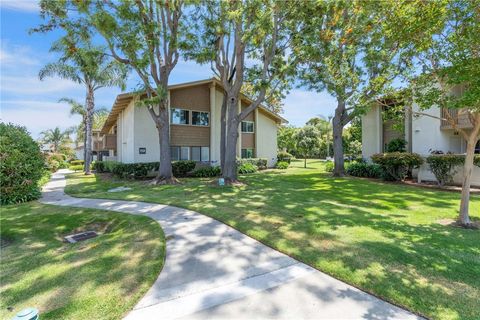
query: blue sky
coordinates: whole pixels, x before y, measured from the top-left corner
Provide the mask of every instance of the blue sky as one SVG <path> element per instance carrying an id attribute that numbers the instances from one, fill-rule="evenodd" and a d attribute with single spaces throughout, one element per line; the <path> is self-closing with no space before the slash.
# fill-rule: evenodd
<path id="1" fill-rule="evenodd" d="M 73 98 L 80 102 L 84 102 L 85 92 L 81 85 L 54 77 L 44 81 L 38 80 L 38 72 L 44 64 L 56 61 L 56 56 L 49 52 L 50 45 L 60 34 L 55 32 L 47 34 L 28 34 L 28 30 L 40 24 L 39 10 L 36 1 L 22 0 L 0 0 L 1 18 L 0 79 L 1 88 L 0 93 L 0 117 L 2 122 L 11 122 L 25 126 L 36 139 L 41 131 L 58 126 L 64 129 L 78 124 L 81 119 L 77 116 L 70 116 L 68 104 L 58 103 L 59 98 L 66 97 Z M 307 120 L 320 114 L 326 116 L 334 113 L 335 100 L 326 93 L 320 93 L 310 92 L 303 89 L 294 89 L 286 96 L 283 116 L 293 125 L 302 126 Z M 201 66 L 191 62 L 180 61 L 171 76 L 170 83 L 172 84 L 209 78 L 213 75 L 209 66 Z M 117 88 L 105 88 L 96 92 L 96 106 L 110 109 L 117 95 L 122 91 Z M 138 81 L 132 73 L 128 82 L 127 91 L 134 89 Z"/>

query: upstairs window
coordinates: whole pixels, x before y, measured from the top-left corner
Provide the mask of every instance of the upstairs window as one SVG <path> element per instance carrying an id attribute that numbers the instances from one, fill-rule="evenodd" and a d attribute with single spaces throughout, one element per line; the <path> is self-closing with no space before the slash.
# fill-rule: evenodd
<path id="1" fill-rule="evenodd" d="M 241 158 L 247 158 L 245 159 L 252 158 L 254 157 L 254 149 L 252 148 L 248 148 L 244 149 L 241 149 Z"/>
<path id="2" fill-rule="evenodd" d="M 242 121 L 241 124 L 241 131 L 244 133 L 253 133 L 254 131 L 254 122 L 250 121 Z"/>
<path id="3" fill-rule="evenodd" d="M 174 124 L 189 124 L 189 111 L 187 110 L 175 108 L 172 108 L 171 111 L 171 123 Z"/>
<path id="4" fill-rule="evenodd" d="M 209 126 L 209 114 L 208 112 L 204 112 L 192 111 L 192 125 L 203 126 Z"/>

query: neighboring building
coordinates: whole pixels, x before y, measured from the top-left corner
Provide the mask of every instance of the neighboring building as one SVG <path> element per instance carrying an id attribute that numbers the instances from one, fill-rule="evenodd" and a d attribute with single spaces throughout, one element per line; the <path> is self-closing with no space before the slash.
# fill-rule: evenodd
<path id="1" fill-rule="evenodd" d="M 92 156 L 93 160 L 102 160 L 103 155 L 104 156 L 108 156 L 109 155 L 109 151 L 105 148 L 103 140 L 106 138 L 100 133 L 101 129 L 93 129 L 92 132 Z M 83 143 L 79 144 L 75 147 L 74 147 L 76 159 L 84 160 L 84 147 Z"/>
<path id="2" fill-rule="evenodd" d="M 220 82 L 215 79 L 199 81 L 169 86 L 170 134 L 172 160 L 193 160 L 214 165 L 220 165 L 220 121 L 221 107 L 223 100 L 223 89 Z M 159 161 L 159 143 L 158 132 L 152 119 L 146 108 L 142 107 L 136 107 L 137 96 L 133 93 L 125 93 L 117 96 L 111 111 L 101 131 L 102 137 L 102 147 L 108 151 L 108 156 L 104 156 L 102 160 L 113 160 L 126 163 L 134 163 Z M 277 127 L 286 120 L 261 105 L 245 118 L 241 125 L 237 151 L 238 157 L 247 158 L 266 158 L 270 167 L 275 166 L 277 154 Z M 246 96 L 242 96 L 239 109 L 248 107 L 250 101 Z"/>
<path id="3" fill-rule="evenodd" d="M 362 117 L 362 157 L 368 160 L 373 154 L 385 152 L 386 147 L 391 140 L 398 138 L 403 138 L 407 143 L 407 151 L 417 153 L 425 157 L 429 156 L 432 151 L 442 151 L 444 154 L 449 152 L 463 155 L 466 151 L 466 142 L 458 132 L 456 132 L 448 122 L 439 119 L 444 117 L 445 112 L 449 112 L 454 118 L 458 118 L 458 127 L 468 129 L 473 127 L 467 116 L 462 115 L 458 117 L 455 110 L 446 110 L 442 108 L 434 107 L 427 110 L 419 110 L 419 106 L 415 104 L 411 107 L 413 112 L 404 112 L 405 116 L 401 130 L 396 129 L 391 121 L 384 119 L 383 114 L 389 107 L 388 103 L 387 106 L 383 105 L 378 105 L 370 109 L 369 112 Z M 426 163 L 419 170 L 415 170 L 414 177 L 420 181 L 436 181 L 435 177 Z M 480 186 L 480 168 L 475 166 L 472 178 L 472 186 Z M 459 168 L 458 172 L 454 177 L 454 183 L 460 185 L 462 182 L 463 168 Z M 476 152 L 480 154 L 480 144 L 477 144 L 477 148 Z M 419 112 L 430 115 L 418 115 Z"/>

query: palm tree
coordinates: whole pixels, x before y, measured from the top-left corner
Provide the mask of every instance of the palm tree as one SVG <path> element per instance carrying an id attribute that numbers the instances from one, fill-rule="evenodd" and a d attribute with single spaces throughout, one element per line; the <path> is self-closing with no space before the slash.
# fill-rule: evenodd
<path id="1" fill-rule="evenodd" d="M 58 127 L 53 128 L 55 129 L 49 129 L 41 132 L 40 135 L 41 133 L 42 138 L 40 139 L 42 143 L 51 145 L 50 146 L 50 147 L 54 153 L 57 153 L 60 147 L 70 142 L 70 138 L 71 130 L 69 129 L 63 131 Z"/>
<path id="2" fill-rule="evenodd" d="M 86 91 L 85 114 L 84 118 L 86 139 L 85 140 L 85 163 L 84 168 L 85 174 L 91 174 L 90 170 L 90 166 L 92 158 L 92 139 L 93 117 L 95 107 L 94 96 L 96 90 L 105 87 L 117 86 L 124 89 L 127 70 L 124 65 L 112 60 L 109 56 L 105 54 L 105 48 L 91 45 L 91 44 L 69 33 L 68 35 L 60 39 L 53 44 L 50 51 L 61 53 L 61 56 L 57 62 L 47 64 L 40 70 L 39 75 L 40 81 L 48 77 L 58 76 L 63 79 L 70 80 L 85 86 Z"/>

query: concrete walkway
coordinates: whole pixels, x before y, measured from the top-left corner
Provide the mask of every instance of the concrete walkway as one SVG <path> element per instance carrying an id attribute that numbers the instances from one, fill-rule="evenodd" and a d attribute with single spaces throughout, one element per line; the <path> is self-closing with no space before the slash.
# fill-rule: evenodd
<path id="1" fill-rule="evenodd" d="M 56 205 L 102 209 L 149 216 L 157 221 L 164 230 L 167 240 L 167 251 L 165 265 L 154 285 L 127 316 L 127 320 L 146 319 L 262 319 L 266 318 L 289 319 L 417 319 L 417 316 L 348 285 L 272 249 L 220 222 L 193 211 L 163 205 L 132 201 L 73 198 L 64 193 L 66 170 L 60 170 L 44 188 L 41 202 Z"/>

